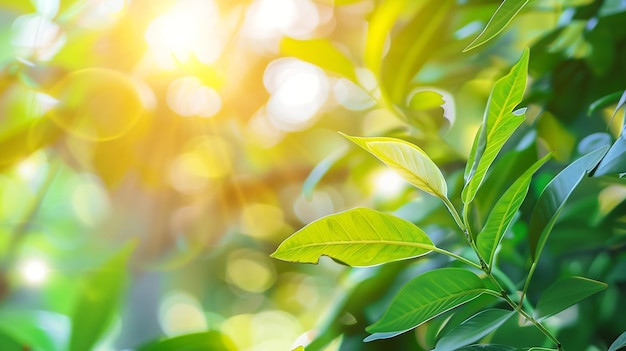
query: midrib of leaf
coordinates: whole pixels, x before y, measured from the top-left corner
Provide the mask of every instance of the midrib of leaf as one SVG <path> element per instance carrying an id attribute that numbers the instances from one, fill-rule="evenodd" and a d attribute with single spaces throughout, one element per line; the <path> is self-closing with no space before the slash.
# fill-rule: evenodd
<path id="1" fill-rule="evenodd" d="M 411 242 L 398 241 L 384 240 L 351 240 L 349 241 L 328 241 L 317 243 L 310 243 L 298 245 L 299 246 L 281 250 L 281 253 L 291 252 L 313 247 L 345 246 L 373 244 L 388 245 L 414 247 L 432 250 L 437 248 L 435 246 L 426 244 Z"/>

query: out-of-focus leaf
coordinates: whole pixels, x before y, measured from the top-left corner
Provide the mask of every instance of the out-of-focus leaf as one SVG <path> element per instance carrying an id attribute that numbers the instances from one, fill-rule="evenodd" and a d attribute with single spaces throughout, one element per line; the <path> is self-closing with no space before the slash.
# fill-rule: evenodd
<path id="1" fill-rule="evenodd" d="M 324 175 L 329 171 L 331 167 L 337 163 L 346 154 L 346 150 L 342 149 L 335 152 L 331 154 L 318 163 L 312 170 L 309 175 L 305 180 L 303 186 L 302 191 L 306 198 L 311 198 L 312 195 L 315 188 Z"/>
<path id="2" fill-rule="evenodd" d="M 488 291 L 479 277 L 469 270 L 458 268 L 442 268 L 426 272 L 409 281 L 397 294 L 381 318 L 374 324 L 365 329 L 371 333 L 381 333 L 407 330 L 416 327 L 429 320 L 453 308 L 461 305 Z"/>
<path id="3" fill-rule="evenodd" d="M 619 137 L 610 148 L 607 153 L 598 165 L 593 174 L 594 176 L 598 176 L 610 174 L 620 174 L 626 172 L 626 125 L 622 128 L 622 132 Z"/>
<path id="4" fill-rule="evenodd" d="M 392 338 L 406 332 L 409 330 L 404 330 L 402 331 L 390 332 L 374 333 L 366 337 L 363 341 L 365 342 L 369 342 L 377 340 L 387 339 Z"/>
<path id="5" fill-rule="evenodd" d="M 110 325 L 116 313 L 117 306 L 128 278 L 127 261 L 135 245 L 132 241 L 128 244 L 95 272 L 87 276 L 83 282 L 80 290 L 78 300 L 74 306 L 72 316 L 72 331 L 68 351 L 81 351 L 91 349 Z"/>
<path id="6" fill-rule="evenodd" d="M 496 250 L 502 239 L 509 227 L 515 214 L 519 209 L 526 196 L 533 175 L 550 157 L 550 155 L 546 155 L 525 171 L 508 189 L 501 197 L 493 208 L 484 227 L 477 237 L 477 246 L 479 252 L 488 265 L 492 264 Z"/>
<path id="7" fill-rule="evenodd" d="M 538 135 L 548 146 L 552 152 L 555 159 L 561 162 L 566 162 L 571 159 L 571 155 L 575 145 L 576 139 L 552 114 L 546 111 L 547 112 L 542 113 L 537 124 L 537 129 Z"/>
<path id="8" fill-rule="evenodd" d="M 316 65 L 323 69 L 336 73 L 358 84 L 358 79 L 356 75 L 353 62 L 343 53 L 339 50 L 330 42 L 324 39 L 298 40 L 286 37 L 281 41 L 281 52 L 288 56 L 292 56 Z"/>
<path id="9" fill-rule="evenodd" d="M 397 217 L 365 208 L 358 208 L 324 217 L 309 224 L 292 235 L 284 241 L 271 256 L 278 259 L 289 261 L 309 263 L 317 263 L 321 255 L 329 256 L 351 266 L 367 266 L 416 257 L 424 255 L 430 252 L 434 246 L 431 240 L 421 229 L 409 222 Z"/>
<path id="10" fill-rule="evenodd" d="M 583 156 L 572 163 L 554 177 L 542 192 L 533 211 L 530 221 L 528 238 L 530 247 L 531 259 L 535 262 L 540 255 L 546 242 L 550 232 L 556 221 L 566 201 L 583 177 L 594 168 L 606 153 L 608 147 L 603 147 Z"/>
<path id="11" fill-rule="evenodd" d="M 456 350 L 460 347 L 479 340 L 487 335 L 496 329 L 512 316 L 516 313 L 514 311 L 497 309 L 488 309 L 480 312 L 469 318 L 440 338 L 435 347 L 435 351 L 452 351 Z"/>
<path id="12" fill-rule="evenodd" d="M 505 28 L 529 1 L 527 0 L 504 0 L 495 12 L 483 30 L 462 52 L 466 52 L 479 46 L 482 45 L 492 39 L 505 29 Z"/>
<path id="13" fill-rule="evenodd" d="M 31 123 L 26 124 L 10 133 L 0 137 L 0 169 L 10 166 L 24 159 L 34 152 L 52 143 L 61 135 L 61 132 L 49 119 L 43 118 Z"/>
<path id="14" fill-rule="evenodd" d="M 625 331 L 611 344 L 608 350 L 609 351 L 616 351 L 626 346 L 626 331 Z"/>
<path id="15" fill-rule="evenodd" d="M 598 12 L 600 16 L 609 16 L 620 13 L 626 11 L 626 2 L 619 0 L 604 0 Z"/>
<path id="16" fill-rule="evenodd" d="M 70 322 L 67 316 L 53 312 L 18 309 L 14 310 L 5 310 L 0 312 L 0 330 L 13 339 L 36 350 L 57 351 L 65 351 L 70 330 Z"/>
<path id="17" fill-rule="evenodd" d="M 517 128 L 524 120 L 524 115 L 512 111 L 522 100 L 526 84 L 529 53 L 528 49 L 525 49 L 519 61 L 513 66 L 508 74 L 497 81 L 492 89 L 482 123 L 475 140 L 465 171 L 466 185 L 463 190 L 462 197 L 464 203 L 469 204 L 474 198 L 484 179 L 486 173 L 502 147 Z"/>
<path id="18" fill-rule="evenodd" d="M 590 115 L 598 110 L 607 106 L 617 101 L 622 97 L 626 96 L 626 91 L 617 91 L 599 98 L 589 105 L 588 112 L 586 112 Z M 620 108 L 616 108 L 616 112 L 617 110 Z"/>
<path id="19" fill-rule="evenodd" d="M 400 139 L 381 137 L 368 138 L 348 136 L 342 133 L 342 135 L 369 152 L 398 173 L 410 183 L 420 189 L 426 192 L 442 199 L 447 198 L 447 184 L 440 170 L 424 151 L 415 145 Z"/>
<path id="20" fill-rule="evenodd" d="M 208 331 L 199 333 L 189 334 L 178 336 L 171 338 L 158 341 L 139 347 L 136 351 L 233 351 L 237 350 L 235 345 L 227 336 L 220 332 L 216 331 Z"/>
<path id="21" fill-rule="evenodd" d="M 410 97 L 408 105 L 409 108 L 417 110 L 425 110 L 439 107 L 445 103 L 443 96 L 439 93 L 435 91 L 431 90 L 418 90 Z"/>
<path id="22" fill-rule="evenodd" d="M 0 331 L 0 348 L 4 351 L 24 351 L 24 345 L 23 345 L 19 342 L 3 332 Z"/>
<path id="23" fill-rule="evenodd" d="M 601 147 L 605 146 L 610 147 L 612 142 L 612 138 L 608 133 L 604 133 L 600 132 L 601 133 L 594 133 L 587 136 L 579 142 L 577 149 L 578 153 L 582 154 L 586 154 Z"/>
<path id="24" fill-rule="evenodd" d="M 457 349 L 457 351 L 519 351 L 519 350 L 513 347 L 508 346 L 504 345 L 492 344 L 484 344 L 482 345 L 471 345 L 467 346 Z"/>
<path id="25" fill-rule="evenodd" d="M 541 320 L 556 314 L 592 295 L 607 288 L 608 284 L 582 277 L 570 277 L 558 281 L 547 288 L 542 294 L 536 306 L 535 315 L 537 319 Z"/>

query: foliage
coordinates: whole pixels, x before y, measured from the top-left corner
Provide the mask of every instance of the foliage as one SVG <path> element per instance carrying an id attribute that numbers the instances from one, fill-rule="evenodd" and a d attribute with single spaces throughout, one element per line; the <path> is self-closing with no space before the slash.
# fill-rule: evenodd
<path id="1" fill-rule="evenodd" d="M 626 99 L 626 6 L 619 0 L 502 1 L 490 0 L 159 0 L 106 1 L 78 0 L 0 1 L 0 299 L 0 349 L 5 350 L 329 350 L 618 350 L 624 346 L 626 215 L 626 154 L 624 109 Z M 288 264 L 281 261 L 312 263 L 318 266 Z"/>

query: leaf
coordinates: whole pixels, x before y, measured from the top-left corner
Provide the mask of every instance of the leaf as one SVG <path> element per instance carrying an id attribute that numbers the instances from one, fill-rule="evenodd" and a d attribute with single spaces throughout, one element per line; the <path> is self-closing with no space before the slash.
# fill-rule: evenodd
<path id="1" fill-rule="evenodd" d="M 66 350 L 67 344 L 67 340 L 70 330 L 70 319 L 65 315 L 49 311 L 31 310 L 21 309 L 5 309 L 0 312 L 0 331 L 15 340 L 26 345 L 30 345 L 33 349 L 51 351 L 62 351 Z"/>
<path id="2" fill-rule="evenodd" d="M 341 149 L 331 154 L 318 163 L 312 170 L 309 175 L 305 180 L 303 186 L 302 191 L 306 199 L 310 199 L 313 195 L 314 190 L 319 182 L 335 164 L 345 156 L 347 150 Z"/>
<path id="3" fill-rule="evenodd" d="M 554 315 L 560 312 L 586 298 L 609 287 L 606 283 L 601 282 L 582 277 L 568 277 L 554 283 L 545 290 L 540 297 L 536 307 L 535 314 L 536 318 L 540 320 Z"/>
<path id="4" fill-rule="evenodd" d="M 504 0 L 492 16 L 483 30 L 462 52 L 466 52 L 484 44 L 496 36 L 505 29 L 505 28 L 520 11 L 527 4 L 529 0 Z"/>
<path id="5" fill-rule="evenodd" d="M 447 184 L 440 170 L 422 149 L 413 144 L 399 139 L 383 137 L 374 137 L 370 138 L 360 137 L 354 137 L 339 133 L 372 154 L 388 166 L 397 172 L 410 183 L 420 189 L 430 194 L 438 197 L 442 199 L 447 198 Z"/>
<path id="6" fill-rule="evenodd" d="M 479 340 L 492 332 L 509 319 L 516 312 L 512 311 L 499 309 L 488 309 L 480 312 L 467 319 L 442 337 L 436 344 L 435 351 L 452 351 L 456 350 L 460 347 Z"/>
<path id="7" fill-rule="evenodd" d="M 609 351 L 616 351 L 626 346 L 626 331 L 625 331 L 611 344 L 608 350 Z"/>
<path id="8" fill-rule="evenodd" d="M 87 277 L 83 283 L 71 317 L 73 329 L 70 336 L 69 351 L 81 351 L 91 349 L 110 325 L 117 311 L 117 307 L 128 276 L 128 271 L 125 266 L 135 244 L 132 242 L 127 245 L 95 272 Z"/>
<path id="9" fill-rule="evenodd" d="M 237 350 L 235 344 L 225 335 L 217 331 L 209 331 L 205 332 L 182 335 L 150 343 L 138 348 L 137 351 L 233 351 Z"/>
<path id="10" fill-rule="evenodd" d="M 323 39 L 299 40 L 286 37 L 282 40 L 280 49 L 282 53 L 288 56 L 292 56 L 316 65 L 325 70 L 336 73 L 358 84 L 358 79 L 355 72 L 355 65 L 348 57 L 334 46 L 330 41 Z"/>
<path id="11" fill-rule="evenodd" d="M 519 351 L 516 348 L 504 345 L 490 344 L 486 344 L 484 345 L 471 345 L 460 348 L 455 351 Z"/>
<path id="12" fill-rule="evenodd" d="M 292 235 L 284 241 L 271 256 L 277 259 L 294 262 L 317 263 L 321 255 L 329 256 L 351 266 L 369 266 L 426 255 L 433 249 L 434 245 L 430 239 L 421 229 L 409 222 L 397 217 L 365 208 L 358 208 L 323 217 L 309 224 Z"/>
<path id="13" fill-rule="evenodd" d="M 593 173 L 594 176 L 598 176 L 610 174 L 618 174 L 626 172 L 626 126 L 625 124 L 620 135 L 610 148 Z"/>
<path id="14" fill-rule="evenodd" d="M 497 81 L 492 89 L 484 116 L 482 125 L 475 141 L 465 170 L 466 184 L 462 193 L 463 202 L 468 205 L 474 198 L 483 181 L 487 171 L 505 143 L 524 120 L 524 115 L 512 111 L 522 100 L 526 84 L 529 53 L 528 49 L 525 49 L 519 61 L 513 66 L 508 74 Z"/>
<path id="15" fill-rule="evenodd" d="M 407 330 L 416 327 L 433 318 L 451 309 L 461 305 L 477 297 L 484 292 L 488 291 L 478 276 L 469 270 L 458 268 L 442 268 L 426 272 L 413 279 L 403 286 L 394 298 L 380 320 L 365 329 L 371 333 L 381 333 Z"/>
<path id="16" fill-rule="evenodd" d="M 406 332 L 411 329 L 407 329 L 409 330 L 405 330 L 392 332 L 374 333 L 366 337 L 363 341 L 365 342 L 369 342 L 377 340 L 388 339 L 397 336 Z"/>
<path id="17" fill-rule="evenodd" d="M 531 260 L 535 262 L 541 253 L 551 230 L 566 201 L 584 176 L 595 167 L 609 148 L 605 146 L 589 153 L 581 157 L 572 163 L 554 177 L 544 189 L 540 195 L 531 216 L 528 236 L 530 247 Z"/>
<path id="18" fill-rule="evenodd" d="M 536 162 L 521 175 L 507 190 L 499 199 L 491 211 L 484 227 L 478 235 L 477 240 L 478 251 L 487 264 L 491 266 L 496 250 L 509 227 L 515 214 L 519 209 L 525 198 L 533 175 L 550 157 L 550 153 Z"/>
<path id="19" fill-rule="evenodd" d="M 626 98 L 626 91 L 618 91 L 604 96 L 598 99 L 591 103 L 586 114 L 590 115 L 595 112 L 602 108 L 617 101 L 621 101 L 620 98 Z M 616 114 L 620 107 L 619 103 L 614 112 L 614 116 Z"/>

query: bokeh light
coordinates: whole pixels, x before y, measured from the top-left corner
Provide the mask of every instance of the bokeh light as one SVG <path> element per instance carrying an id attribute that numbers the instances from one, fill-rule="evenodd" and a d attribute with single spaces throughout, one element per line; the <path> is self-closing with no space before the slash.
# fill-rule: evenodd
<path id="1" fill-rule="evenodd" d="M 211 87 L 202 84 L 201 78 L 188 76 L 179 78 L 175 80 L 168 86 L 167 95 L 167 101 L 168 105 L 173 111 L 182 116 L 189 117 L 193 116 L 206 117 L 212 117 L 221 110 L 222 102 L 220 95 Z"/>
<path id="2" fill-rule="evenodd" d="M 201 306 L 197 299 L 191 295 L 187 293 L 179 291 L 175 291 L 166 296 L 161 303 L 159 315 L 159 320 L 162 328 L 167 335 L 172 336 L 188 333 L 205 331 L 208 325 Z"/>
<path id="3" fill-rule="evenodd" d="M 43 261 L 39 259 L 30 259 L 25 261 L 21 265 L 20 272 L 23 278 L 28 284 L 35 285 L 39 285 L 43 283 L 47 280 L 50 270 L 47 264 Z"/>
<path id="4" fill-rule="evenodd" d="M 372 175 L 372 181 L 375 194 L 385 198 L 391 198 L 398 195 L 407 187 L 407 182 L 394 170 L 385 168 L 380 170 L 376 172 Z"/>

